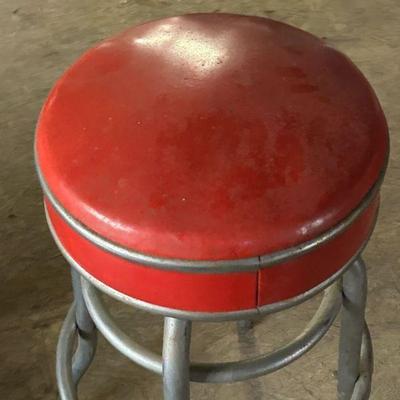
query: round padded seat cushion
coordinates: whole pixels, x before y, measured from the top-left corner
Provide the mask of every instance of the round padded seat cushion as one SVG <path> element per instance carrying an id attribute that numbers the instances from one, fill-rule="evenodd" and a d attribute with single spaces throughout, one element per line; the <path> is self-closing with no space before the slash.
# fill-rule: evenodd
<path id="1" fill-rule="evenodd" d="M 38 168 L 46 188 L 67 213 L 91 231 L 120 246 L 157 257 L 196 260 L 227 260 L 260 256 L 305 242 L 330 229 L 357 208 L 384 168 L 388 144 L 386 122 L 373 90 L 360 72 L 347 58 L 312 35 L 284 24 L 263 18 L 221 14 L 194 14 L 151 22 L 133 28 L 96 46 L 81 57 L 57 82 L 43 107 L 37 127 L 36 146 Z M 366 239 L 374 219 L 376 200 L 351 228 L 359 234 L 350 240 L 335 238 L 329 246 L 332 260 L 323 261 L 321 251 L 269 269 L 229 274 L 203 274 L 163 271 L 130 263 L 93 246 L 66 225 L 48 204 L 49 214 L 59 238 L 72 254 L 82 245 L 92 248 L 75 257 L 93 276 L 122 292 L 150 302 L 175 308 L 215 311 L 250 308 L 292 296 L 320 283 L 339 269 Z M 214 289 L 216 295 L 224 293 L 223 300 L 207 299 L 206 285 L 215 280 L 219 282 Z M 138 269 L 149 275 L 141 290 L 134 289 Z M 180 291 L 185 284 L 193 297 L 193 302 Z M 298 267 L 306 259 L 308 267 Z M 159 279 L 155 290 L 150 284 Z M 92 254 L 92 262 L 83 253 Z M 172 284 L 166 277 L 175 277 Z"/>

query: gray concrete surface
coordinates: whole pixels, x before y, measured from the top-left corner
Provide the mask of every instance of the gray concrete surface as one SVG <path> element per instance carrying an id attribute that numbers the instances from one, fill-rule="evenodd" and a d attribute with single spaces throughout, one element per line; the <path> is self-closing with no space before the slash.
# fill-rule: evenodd
<path id="1" fill-rule="evenodd" d="M 32 146 L 35 123 L 41 105 L 53 82 L 68 65 L 90 45 L 133 24 L 158 17 L 196 11 L 225 11 L 268 16 L 290 23 L 324 37 L 350 56 L 367 76 L 375 88 L 387 115 L 391 131 L 392 147 L 389 171 L 382 191 L 382 208 L 378 226 L 365 255 L 369 267 L 370 287 L 367 313 L 375 346 L 376 366 L 372 400 L 398 400 L 400 396 L 400 250 L 398 238 L 400 230 L 400 172 L 399 168 L 400 78 L 400 3 L 396 0 L 285 0 L 208 0 L 204 1 L 142 0 L 42 0 L 1 0 L 0 6 L 0 262 L 0 400 L 56 399 L 54 364 L 56 338 L 71 297 L 68 267 L 57 251 L 47 231 L 42 211 L 41 196 L 33 167 Z M 337 337 L 338 329 L 337 323 L 331 333 L 307 356 L 283 370 L 272 375 L 249 382 L 230 385 L 192 385 L 193 399 L 334 400 Z M 199 360 L 232 359 L 260 351 L 266 351 L 292 337 L 304 326 L 316 307 L 317 299 L 296 309 L 264 320 L 248 336 L 238 340 L 234 324 L 194 324 L 193 357 Z M 98 356 L 81 386 L 81 399 L 161 399 L 161 383 L 159 378 L 131 364 L 101 339 Z M 113 304 L 112 308 L 121 323 L 146 345 L 155 350 L 160 350 L 162 334 L 162 319 Z"/>

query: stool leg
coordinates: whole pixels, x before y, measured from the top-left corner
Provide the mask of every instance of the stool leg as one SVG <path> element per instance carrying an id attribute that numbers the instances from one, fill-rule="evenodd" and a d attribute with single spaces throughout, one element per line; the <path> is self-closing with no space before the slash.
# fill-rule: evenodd
<path id="1" fill-rule="evenodd" d="M 254 327 L 254 320 L 240 320 L 238 321 L 237 322 L 237 326 L 238 332 L 239 334 L 248 332 L 249 331 Z"/>
<path id="2" fill-rule="evenodd" d="M 358 258 L 347 272 L 343 275 L 343 303 L 339 352 L 338 385 L 338 400 L 351 400 L 356 382 L 360 374 L 360 356 L 364 323 L 367 286 L 366 268 L 362 259 Z"/>
<path id="3" fill-rule="evenodd" d="M 94 323 L 89 314 L 83 297 L 81 285 L 81 279 L 80 275 L 76 270 L 72 269 L 71 271 L 72 279 L 72 283 L 76 308 L 75 313 L 75 320 L 78 339 L 78 343 L 77 348 L 73 357 L 72 368 L 72 376 L 74 384 L 77 385 L 91 363 L 95 353 L 97 342 L 97 331 Z"/>
<path id="4" fill-rule="evenodd" d="M 163 363 L 163 374 L 164 400 L 190 400 L 190 379 L 189 375 L 190 357 L 191 325 L 191 321 L 182 320 L 166 317 L 164 321 Z"/>

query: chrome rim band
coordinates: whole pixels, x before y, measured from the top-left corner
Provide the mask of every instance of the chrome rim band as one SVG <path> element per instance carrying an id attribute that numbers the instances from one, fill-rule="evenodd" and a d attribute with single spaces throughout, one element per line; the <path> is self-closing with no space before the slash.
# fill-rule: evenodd
<path id="1" fill-rule="evenodd" d="M 40 182 L 45 195 L 55 209 L 68 224 L 73 229 L 85 238 L 97 246 L 108 252 L 130 261 L 143 265 L 147 265 L 160 269 L 165 269 L 196 273 L 220 273 L 258 270 L 258 269 L 275 265 L 307 253 L 311 251 L 332 239 L 349 227 L 367 208 L 378 193 L 384 177 L 386 167 L 381 171 L 377 180 L 374 185 L 364 197 L 356 209 L 336 225 L 316 238 L 286 249 L 255 257 L 244 258 L 232 260 L 194 260 L 176 259 L 157 257 L 134 251 L 116 244 L 102 237 L 85 226 L 69 214 L 58 201 L 52 193 L 44 179 L 37 161 L 37 155 L 35 155 L 36 161 L 35 163 Z"/>

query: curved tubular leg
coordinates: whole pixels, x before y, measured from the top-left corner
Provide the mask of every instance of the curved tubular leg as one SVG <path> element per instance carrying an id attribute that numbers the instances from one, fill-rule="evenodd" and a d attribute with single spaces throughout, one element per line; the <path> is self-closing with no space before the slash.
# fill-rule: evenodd
<path id="1" fill-rule="evenodd" d="M 190 378 L 189 374 L 190 360 L 191 321 L 181 320 L 167 317 L 164 321 L 163 363 L 163 376 L 164 400 L 190 400 Z"/>
<path id="2" fill-rule="evenodd" d="M 369 399 L 370 394 L 371 390 L 371 385 L 373 369 L 373 352 L 372 343 L 369 330 L 367 325 L 365 322 L 361 349 L 360 374 L 358 379 L 355 385 L 353 394 L 350 400 L 365 400 Z"/>
<path id="3" fill-rule="evenodd" d="M 338 400 L 351 400 L 355 387 L 357 381 L 360 375 L 360 361 L 362 341 L 364 326 L 364 319 L 366 299 L 367 282 L 365 265 L 361 258 L 358 258 L 347 272 L 343 275 L 343 303 L 339 352 L 338 385 Z"/>
<path id="4" fill-rule="evenodd" d="M 77 400 L 77 391 L 76 386 L 73 381 L 72 372 L 72 357 L 76 333 L 75 316 L 75 305 L 73 303 L 62 326 L 57 346 L 56 363 L 56 373 L 58 388 L 61 400 Z"/>
<path id="5" fill-rule="evenodd" d="M 76 307 L 75 316 L 75 320 L 78 336 L 78 343 L 77 348 L 73 357 L 72 366 L 72 376 L 74 384 L 77 385 L 91 363 L 95 353 L 97 342 L 97 331 L 93 321 L 88 312 L 83 296 L 82 292 L 80 275 L 76 270 L 72 269 L 71 271 L 73 288 Z"/>
<path id="6" fill-rule="evenodd" d="M 74 270 L 72 270 L 72 279 L 74 295 L 75 300 L 68 313 L 61 330 L 57 346 L 56 369 L 58 388 L 61 400 L 77 400 L 77 386 L 81 378 L 88 368 L 94 356 L 97 342 L 96 328 L 87 310 L 83 297 L 79 274 Z M 77 339 L 77 346 L 74 353 L 74 346 Z"/>
<path id="7" fill-rule="evenodd" d="M 254 320 L 248 319 L 246 320 L 241 320 L 237 321 L 237 325 L 238 333 L 240 334 L 251 330 L 254 326 Z"/>

